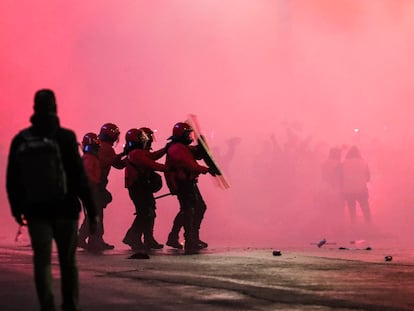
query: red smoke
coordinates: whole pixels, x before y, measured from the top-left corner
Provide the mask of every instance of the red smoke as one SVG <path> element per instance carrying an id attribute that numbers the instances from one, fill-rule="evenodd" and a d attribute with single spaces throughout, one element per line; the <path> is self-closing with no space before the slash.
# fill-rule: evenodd
<path id="1" fill-rule="evenodd" d="M 323 216 L 314 202 L 320 179 L 320 163 L 326 158 L 329 147 L 359 145 L 372 170 L 370 191 L 376 237 L 381 236 L 400 241 L 411 231 L 405 220 L 412 218 L 413 151 L 410 143 L 413 139 L 412 122 L 413 21 L 414 5 L 409 1 L 331 1 L 327 0 L 231 1 L 161 1 L 151 2 L 129 1 L 113 2 L 91 1 L 78 3 L 44 0 L 41 5 L 27 2 L 4 1 L 0 3 L 2 69 L 0 75 L 2 102 L 0 109 L 2 181 L 10 139 L 19 129 L 28 125 L 34 92 L 46 86 L 55 90 L 62 125 L 74 129 L 79 139 L 86 132 L 97 131 L 104 122 L 116 123 L 124 134 L 129 128 L 147 126 L 158 130 L 154 149 L 164 145 L 174 123 L 185 120 L 189 112 L 198 115 L 203 131 L 227 175 L 232 187 L 225 191 L 215 188 L 209 177 L 201 176 L 200 187 L 209 206 L 201 232 L 212 245 L 276 245 L 282 243 L 307 243 L 333 233 L 328 225 L 337 221 Z M 110 187 L 115 199 L 106 212 L 106 234 L 110 242 L 119 244 L 132 219 L 133 207 L 123 186 L 123 173 L 115 170 L 110 175 Z M 156 237 L 164 243 L 178 206 L 176 198 L 159 199 Z M 3 185 L 1 192 L 3 238 L 13 237 L 15 225 L 9 211 Z M 345 213 L 343 230 L 336 232 L 332 239 L 348 238 Z"/>

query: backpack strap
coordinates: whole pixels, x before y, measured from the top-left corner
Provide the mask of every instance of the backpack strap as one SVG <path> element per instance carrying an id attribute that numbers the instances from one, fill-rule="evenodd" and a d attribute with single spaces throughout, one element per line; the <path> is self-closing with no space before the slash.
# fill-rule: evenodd
<path id="1" fill-rule="evenodd" d="M 30 129 L 31 128 L 28 128 L 26 129 L 21 132 L 21 136 L 26 140 L 28 140 L 33 137 L 34 137 Z"/>

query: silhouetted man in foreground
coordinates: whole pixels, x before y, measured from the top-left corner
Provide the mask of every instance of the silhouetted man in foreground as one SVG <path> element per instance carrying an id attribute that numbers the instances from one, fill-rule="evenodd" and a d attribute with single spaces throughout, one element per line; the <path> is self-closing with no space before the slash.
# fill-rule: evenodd
<path id="1" fill-rule="evenodd" d="M 7 170 L 7 191 L 13 217 L 23 226 L 27 221 L 33 252 L 34 274 L 37 295 L 42 311 L 56 310 L 55 306 L 51 271 L 52 241 L 55 240 L 59 258 L 61 276 L 62 310 L 79 310 L 78 293 L 78 274 L 75 256 L 76 252 L 78 221 L 81 206 L 78 199 L 81 199 L 88 213 L 91 231 L 95 231 L 97 221 L 95 208 L 82 161 L 78 149 L 77 139 L 73 131 L 60 127 L 56 106 L 54 92 L 45 88 L 36 92 L 34 102 L 34 113 L 30 119 L 32 126 L 21 131 L 13 138 L 10 149 Z"/>

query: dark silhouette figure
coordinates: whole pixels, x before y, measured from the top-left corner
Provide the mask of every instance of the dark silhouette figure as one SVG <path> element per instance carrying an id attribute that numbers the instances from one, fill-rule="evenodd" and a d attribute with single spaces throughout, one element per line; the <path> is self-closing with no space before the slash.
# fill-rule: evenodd
<path id="1" fill-rule="evenodd" d="M 181 249 L 182 247 L 178 240 L 179 229 L 183 226 L 185 242 L 184 248 L 186 253 L 192 253 L 208 246 L 204 241 L 200 240 L 199 235 L 200 228 L 206 209 L 206 205 L 199 190 L 197 183 L 199 174 L 205 174 L 209 172 L 214 176 L 215 172 L 207 167 L 199 165 L 196 160 L 204 158 L 201 149 L 197 146 L 189 146 L 192 142 L 191 134 L 192 129 L 188 124 L 180 122 L 173 127 L 173 134 L 169 139 L 172 141 L 166 145 L 166 163 L 168 170 L 165 174 L 166 181 L 171 193 L 177 196 L 180 206 L 180 210 L 175 219 L 170 233 L 168 237 L 167 245 L 175 248 Z"/>
<path id="2" fill-rule="evenodd" d="M 130 129 L 126 134 L 126 142 L 127 164 L 125 170 L 125 186 L 128 190 L 129 195 L 135 207 L 136 215 L 134 221 L 124 237 L 123 242 L 128 245 L 134 250 L 144 248 L 147 250 L 163 248 L 163 245 L 157 242 L 154 237 L 154 224 L 156 216 L 156 202 L 154 198 L 154 193 L 160 190 L 162 186 L 162 178 L 155 171 L 166 172 L 166 166 L 155 161 L 165 155 L 165 148 L 155 151 L 151 151 L 153 139 L 153 131 L 145 126 L 139 129 Z M 144 244 L 142 241 L 142 234 L 144 238 Z"/>
<path id="3" fill-rule="evenodd" d="M 78 274 L 76 262 L 76 251 L 78 220 L 81 209 L 79 198 L 83 203 L 89 216 L 91 231 L 95 230 L 97 221 L 95 208 L 87 178 L 78 149 L 77 139 L 73 131 L 61 127 L 58 119 L 54 92 L 47 89 L 43 89 L 36 92 L 34 100 L 34 113 L 30 119 L 32 126 L 19 132 L 12 140 L 9 154 L 7 170 L 7 191 L 12 213 L 17 222 L 22 225 L 27 221 L 33 252 L 34 276 L 38 299 L 42 310 L 55 310 L 54 296 L 52 282 L 51 262 L 52 252 L 52 239 L 56 242 L 59 259 L 61 276 L 62 310 L 79 310 L 78 291 Z M 29 165 L 31 161 L 30 157 L 25 158 L 25 163 L 20 162 L 20 158 L 23 153 L 28 154 L 38 152 L 46 152 L 43 156 L 38 157 L 35 161 L 54 151 L 64 175 L 57 170 L 52 171 L 60 166 L 49 167 L 39 162 Z M 64 183 L 48 183 L 48 181 L 59 181 L 64 178 Z M 29 186 L 31 180 L 38 182 Z M 35 186 L 36 192 L 32 191 Z"/>
<path id="4" fill-rule="evenodd" d="M 369 203 L 369 196 L 367 184 L 370 180 L 370 171 L 367 162 L 362 157 L 359 150 L 356 146 L 352 146 L 347 153 L 341 166 L 342 182 L 342 191 L 348 208 L 350 219 L 353 224 L 356 220 L 356 203 L 358 202 L 360 208 L 363 214 L 366 223 L 371 222 L 371 215 Z"/>
<path id="5" fill-rule="evenodd" d="M 345 203 L 342 192 L 341 185 L 341 156 L 342 152 L 341 148 L 334 147 L 330 148 L 328 157 L 322 162 L 321 169 L 321 182 L 319 191 L 316 198 L 317 212 L 315 221 L 322 220 L 324 222 L 320 224 L 319 229 L 324 231 L 324 234 L 334 235 L 339 230 L 344 218 L 344 211 Z"/>

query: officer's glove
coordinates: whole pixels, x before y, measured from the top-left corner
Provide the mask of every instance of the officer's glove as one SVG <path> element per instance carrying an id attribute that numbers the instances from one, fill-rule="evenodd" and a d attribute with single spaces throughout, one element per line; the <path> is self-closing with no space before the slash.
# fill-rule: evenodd
<path id="1" fill-rule="evenodd" d="M 216 168 L 212 167 L 209 167 L 208 169 L 208 173 L 212 175 L 213 176 L 219 175 L 219 174 Z"/>

